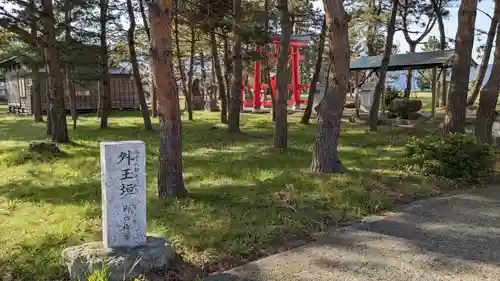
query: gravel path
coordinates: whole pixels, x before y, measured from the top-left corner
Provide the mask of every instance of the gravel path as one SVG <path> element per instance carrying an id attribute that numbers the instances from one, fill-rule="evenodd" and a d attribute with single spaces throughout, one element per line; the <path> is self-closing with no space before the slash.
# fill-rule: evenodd
<path id="1" fill-rule="evenodd" d="M 381 217 L 370 218 L 346 228 L 334 230 L 322 239 L 313 243 L 256 261 L 230 271 L 203 279 L 203 281 L 234 281 L 238 280 L 253 281 L 326 281 L 417 280 L 468 280 L 500 280 L 500 186 L 493 186 L 421 201 L 400 207 Z"/>

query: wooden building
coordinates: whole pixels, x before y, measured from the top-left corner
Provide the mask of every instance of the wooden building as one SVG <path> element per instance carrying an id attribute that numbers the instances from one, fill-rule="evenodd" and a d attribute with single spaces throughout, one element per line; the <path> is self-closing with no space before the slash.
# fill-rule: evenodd
<path id="1" fill-rule="evenodd" d="M 0 69 L 5 75 L 5 81 L 8 107 L 11 112 L 27 114 L 32 114 L 32 94 L 35 89 L 33 85 L 31 70 L 23 57 L 13 57 L 0 62 Z M 99 96 L 101 92 L 100 79 L 98 69 L 97 58 L 94 54 L 93 59 L 95 63 L 81 63 L 81 59 L 77 64 L 70 62 L 73 69 L 71 80 L 76 91 L 76 107 L 78 112 L 87 112 L 96 111 L 98 107 Z M 111 93 L 111 108 L 117 110 L 137 110 L 140 106 L 137 88 L 130 71 L 126 71 L 111 68 L 109 72 Z M 47 82 L 48 80 L 44 68 L 40 68 L 38 72 L 40 76 L 40 91 L 42 103 L 42 109 L 45 113 L 48 108 L 47 98 L 49 89 Z M 69 98 L 66 93 L 65 97 L 66 111 L 70 110 Z M 61 65 L 65 65 L 63 61 Z"/>

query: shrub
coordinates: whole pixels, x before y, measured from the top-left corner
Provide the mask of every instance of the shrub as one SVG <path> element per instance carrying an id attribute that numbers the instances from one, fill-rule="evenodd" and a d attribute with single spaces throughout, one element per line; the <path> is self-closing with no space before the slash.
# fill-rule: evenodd
<path id="1" fill-rule="evenodd" d="M 428 136 L 421 138 L 412 138 L 405 147 L 405 161 L 407 165 L 417 168 L 426 175 L 435 175 L 466 183 L 479 182 L 491 175 L 495 158 L 494 151 L 489 145 L 478 144 L 473 137 L 465 134 L 450 134 L 442 137 L 432 136 Z"/>
<path id="2" fill-rule="evenodd" d="M 395 88 L 391 86 L 387 86 L 384 98 L 384 102 L 386 106 L 390 105 L 393 100 L 397 98 L 403 98 L 404 96 L 404 94 Z"/>

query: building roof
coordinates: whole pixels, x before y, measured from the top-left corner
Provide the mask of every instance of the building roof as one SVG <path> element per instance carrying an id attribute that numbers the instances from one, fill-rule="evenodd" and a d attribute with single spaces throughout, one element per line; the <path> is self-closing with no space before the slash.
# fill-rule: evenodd
<path id="1" fill-rule="evenodd" d="M 2 68 L 10 65 L 14 63 L 20 63 L 22 59 L 20 56 L 13 56 L 8 58 L 7 58 L 1 61 L 0 62 L 0 68 Z"/>
<path id="2" fill-rule="evenodd" d="M 389 66 L 388 70 L 391 71 L 415 69 L 427 69 L 435 67 L 444 68 L 451 67 L 455 54 L 454 50 L 447 50 L 443 51 L 422 52 L 416 53 L 397 54 L 390 57 Z M 382 56 L 368 56 L 366 57 L 361 57 L 351 62 L 350 67 L 351 70 L 370 70 L 379 68 L 381 66 Z M 472 59 L 471 63 L 473 67 L 477 66 L 476 62 Z"/>
<path id="3" fill-rule="evenodd" d="M 312 41 L 313 37 L 313 36 L 312 32 L 311 34 L 292 34 L 290 38 L 291 41 L 302 41 L 307 42 Z M 274 34 L 270 36 L 272 40 L 277 40 L 281 39 L 281 34 Z"/>

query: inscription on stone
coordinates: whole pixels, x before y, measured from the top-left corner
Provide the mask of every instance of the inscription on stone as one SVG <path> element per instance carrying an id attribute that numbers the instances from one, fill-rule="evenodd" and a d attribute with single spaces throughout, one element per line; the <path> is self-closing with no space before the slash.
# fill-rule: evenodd
<path id="1" fill-rule="evenodd" d="M 105 247 L 110 248 L 134 247 L 146 244 L 146 201 L 145 144 L 141 141 L 125 141 L 121 142 L 102 142 L 100 149 L 101 161 L 102 197 L 102 220 L 103 242 Z"/>

